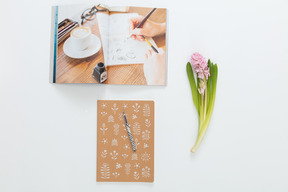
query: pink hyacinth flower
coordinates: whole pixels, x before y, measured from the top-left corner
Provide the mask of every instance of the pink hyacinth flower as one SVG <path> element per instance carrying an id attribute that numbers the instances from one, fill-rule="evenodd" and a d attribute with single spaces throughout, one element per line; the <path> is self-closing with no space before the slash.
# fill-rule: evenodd
<path id="1" fill-rule="evenodd" d="M 197 73 L 197 77 L 200 79 L 204 80 L 205 77 L 206 81 L 210 75 L 209 70 L 208 64 L 205 58 L 200 54 L 196 52 L 197 53 L 194 53 L 191 57 L 191 61 L 192 67 L 195 73 Z"/>

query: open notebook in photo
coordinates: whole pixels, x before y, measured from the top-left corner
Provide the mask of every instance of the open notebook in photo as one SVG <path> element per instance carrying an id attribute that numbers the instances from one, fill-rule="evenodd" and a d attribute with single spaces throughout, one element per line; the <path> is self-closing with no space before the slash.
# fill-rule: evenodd
<path id="1" fill-rule="evenodd" d="M 99 5 L 70 5 L 53 7 L 52 14 L 52 31 L 51 54 L 50 81 L 53 83 L 92 83 L 115 84 L 152 85 L 166 85 L 166 9 L 160 8 L 130 7 L 110 7 L 101 4 Z"/>

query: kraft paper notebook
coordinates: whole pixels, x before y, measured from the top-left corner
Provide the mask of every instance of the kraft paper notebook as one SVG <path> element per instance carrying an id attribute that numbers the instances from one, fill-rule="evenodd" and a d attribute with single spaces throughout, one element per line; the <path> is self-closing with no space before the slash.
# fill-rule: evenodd
<path id="1" fill-rule="evenodd" d="M 99 100 L 97 106 L 97 181 L 104 182 L 154 182 L 154 101 L 133 101 Z M 126 128 L 123 112 L 125 112 L 131 131 L 135 145 L 137 151 L 133 152 L 131 142 L 130 142 Z"/>

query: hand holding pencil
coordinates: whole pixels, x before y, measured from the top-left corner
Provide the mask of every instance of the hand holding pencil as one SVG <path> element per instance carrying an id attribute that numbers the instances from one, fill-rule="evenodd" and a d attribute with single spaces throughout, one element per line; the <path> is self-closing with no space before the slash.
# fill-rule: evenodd
<path id="1" fill-rule="evenodd" d="M 140 18 L 142 17 L 133 18 L 129 21 L 131 21 L 130 28 L 130 34 L 128 38 L 131 37 L 134 39 L 145 40 L 153 50 L 154 52 L 159 53 L 157 49 L 150 43 L 146 37 L 153 37 L 164 32 L 165 34 L 166 25 L 161 24 L 157 24 L 151 21 L 148 21 L 148 19 L 153 13 L 156 9 L 157 8 L 152 8 L 150 12 L 144 17 Z"/>
<path id="2" fill-rule="evenodd" d="M 166 23 L 157 23 L 153 22 L 148 19 L 143 25 L 141 28 L 136 28 L 138 24 L 142 21 L 144 17 L 142 16 L 138 16 L 140 17 L 135 17 L 130 19 L 130 27 L 129 29 L 131 34 L 132 34 L 131 38 L 139 40 L 144 40 L 144 37 L 143 39 L 142 35 L 146 37 L 154 37 L 165 33 L 166 27 Z"/>

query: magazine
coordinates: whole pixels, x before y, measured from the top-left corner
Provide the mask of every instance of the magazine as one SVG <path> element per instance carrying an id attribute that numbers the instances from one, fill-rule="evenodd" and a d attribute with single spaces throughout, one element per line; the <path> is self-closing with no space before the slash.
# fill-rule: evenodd
<path id="1" fill-rule="evenodd" d="M 123 6 L 111 7 L 101 4 L 95 5 L 75 5 L 55 6 L 52 10 L 52 31 L 51 54 L 50 81 L 53 83 L 92 83 L 115 84 L 152 85 L 166 85 L 166 8 L 131 7 Z"/>

